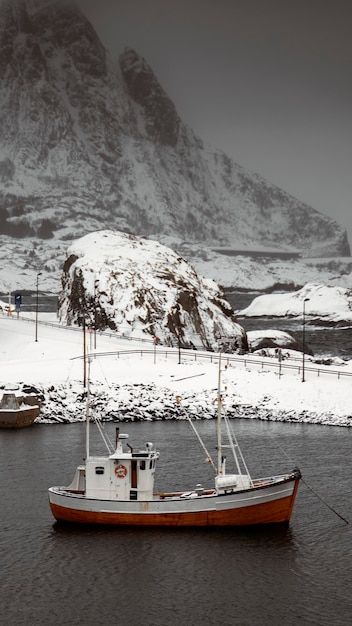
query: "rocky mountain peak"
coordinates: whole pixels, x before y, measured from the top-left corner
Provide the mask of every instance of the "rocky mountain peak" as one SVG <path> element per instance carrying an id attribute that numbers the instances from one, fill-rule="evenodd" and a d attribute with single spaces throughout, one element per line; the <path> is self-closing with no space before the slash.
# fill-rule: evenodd
<path id="1" fill-rule="evenodd" d="M 2 128 L 6 129 L 3 137 L 1 153 L 6 152 L 22 172 L 19 177 L 23 184 L 23 168 L 36 169 L 37 178 L 44 169 L 51 174 L 59 170 L 54 164 L 58 159 L 60 147 L 67 153 L 61 161 L 60 170 L 65 170 L 66 160 L 74 157 L 73 152 L 79 152 L 78 130 L 84 126 L 91 136 L 95 128 L 83 114 L 93 104 L 89 96 L 94 78 L 99 77 L 100 86 L 104 85 L 107 76 L 106 53 L 91 25 L 73 3 L 64 1 L 27 3 L 23 0 L 12 1 L 6 0 L 1 7 L 0 58 L 0 70 L 3 81 L 1 86 Z M 88 100 L 84 107 L 83 93 Z"/>
<path id="2" fill-rule="evenodd" d="M 147 62 L 131 48 L 126 48 L 119 58 L 119 63 L 128 93 L 135 103 L 140 106 L 143 112 L 143 117 L 145 121 L 145 129 L 148 137 L 153 141 L 172 147 L 176 146 L 181 121 L 172 102 L 160 85 L 153 72 Z"/>
<path id="3" fill-rule="evenodd" d="M 100 75 L 106 73 L 105 62 L 106 52 L 90 23 L 79 10 L 75 3 L 69 0 L 4 0 L 0 6 L 0 24 L 1 62 L 2 78 L 8 73 L 18 79 L 26 77 L 34 82 L 40 78 L 44 80 L 48 77 L 40 73 L 28 73 L 28 68 L 47 69 L 50 64 L 50 59 L 58 61 L 58 49 L 62 52 L 59 69 L 65 66 L 65 62 L 70 55 L 74 65 L 79 72 L 84 72 L 89 75 Z"/>

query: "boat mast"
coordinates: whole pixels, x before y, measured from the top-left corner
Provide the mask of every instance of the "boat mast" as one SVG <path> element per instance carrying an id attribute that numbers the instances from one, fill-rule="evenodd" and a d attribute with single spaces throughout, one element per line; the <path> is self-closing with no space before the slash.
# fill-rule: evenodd
<path id="1" fill-rule="evenodd" d="M 90 423 L 90 413 L 89 409 L 90 409 L 89 405 L 90 401 L 89 394 L 90 394 L 89 385 L 89 376 L 88 378 L 87 387 L 86 392 L 87 390 L 86 399 L 86 461 L 89 457 L 89 451 L 90 453 L 89 445 L 90 435 L 89 431 Z M 88 365 L 88 371 L 89 369 L 89 363 Z"/>
<path id="2" fill-rule="evenodd" d="M 217 446 L 218 454 L 217 471 L 218 475 L 222 475 L 222 449 L 221 426 L 221 406 L 222 402 L 221 393 L 221 353 L 219 353 L 218 383 L 217 404 Z"/>
<path id="3" fill-rule="evenodd" d="M 84 371 L 86 375 L 86 368 L 88 363 L 88 374 L 85 378 L 84 385 L 86 393 L 86 461 L 89 457 L 90 448 L 89 445 L 90 436 L 89 429 L 90 407 L 90 358 L 87 359 L 86 342 L 86 334 L 85 323 L 83 323 L 84 343 Z"/>

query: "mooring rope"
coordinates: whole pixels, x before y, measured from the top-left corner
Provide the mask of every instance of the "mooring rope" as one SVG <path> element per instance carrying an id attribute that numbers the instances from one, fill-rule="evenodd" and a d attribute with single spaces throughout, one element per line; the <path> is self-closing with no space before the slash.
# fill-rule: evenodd
<path id="1" fill-rule="evenodd" d="M 334 513 L 343 521 L 347 524 L 349 524 L 349 521 L 345 518 L 322 498 L 306 481 L 301 475 L 301 481 L 322 503 Z M 283 454 L 291 463 L 293 462 L 281 445 L 278 442 L 273 435 L 270 434 L 271 437 Z"/>
<path id="2" fill-rule="evenodd" d="M 345 518 L 322 498 L 305 480 L 301 477 L 301 479 L 304 484 L 317 498 L 343 521 L 347 524 L 349 524 L 349 521 Z"/>

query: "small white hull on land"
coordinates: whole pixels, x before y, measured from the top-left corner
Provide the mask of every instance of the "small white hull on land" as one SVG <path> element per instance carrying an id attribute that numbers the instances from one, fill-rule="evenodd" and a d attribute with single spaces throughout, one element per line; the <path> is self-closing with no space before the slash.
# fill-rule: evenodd
<path id="1" fill-rule="evenodd" d="M 31 397 L 25 399 L 21 396 L 5 390 L 0 401 L 0 428 L 20 428 L 30 426 L 38 416 L 40 412 L 40 406 L 37 400 Z"/>

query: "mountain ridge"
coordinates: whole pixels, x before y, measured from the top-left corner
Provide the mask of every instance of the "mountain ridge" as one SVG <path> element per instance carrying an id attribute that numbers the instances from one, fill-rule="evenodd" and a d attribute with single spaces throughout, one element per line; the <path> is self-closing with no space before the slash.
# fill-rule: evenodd
<path id="1" fill-rule="evenodd" d="M 54 267 L 51 256 L 54 247 L 63 262 L 63 246 L 87 233 L 104 228 L 114 229 L 159 240 L 166 237 L 203 244 L 207 248 L 222 246 L 238 247 L 257 246 L 292 250 L 316 256 L 350 256 L 350 249 L 345 230 L 335 222 L 262 178 L 237 164 L 221 151 L 206 145 L 180 118 L 173 103 L 160 84 L 146 60 L 129 47 L 122 51 L 117 71 L 93 27 L 73 0 L 3 0 L 0 6 L 0 123 L 3 130 L 0 141 L 0 240 L 12 241 L 25 255 L 25 247 L 42 248 L 41 265 Z M 39 259 L 28 254 L 27 266 L 35 270 Z"/>

